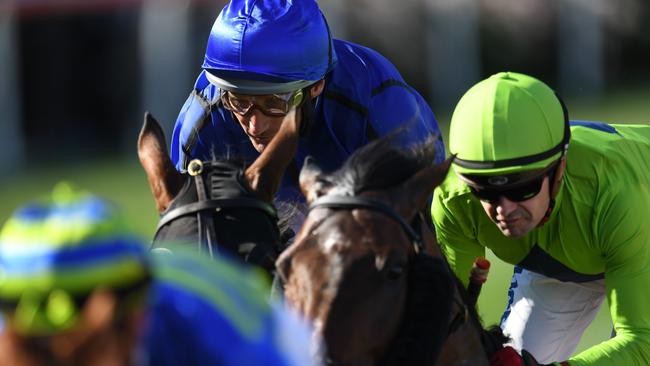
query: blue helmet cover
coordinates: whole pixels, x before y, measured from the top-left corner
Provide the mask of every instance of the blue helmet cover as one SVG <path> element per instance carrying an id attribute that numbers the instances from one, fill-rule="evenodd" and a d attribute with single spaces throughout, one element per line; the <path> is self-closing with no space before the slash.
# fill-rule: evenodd
<path id="1" fill-rule="evenodd" d="M 209 36 L 203 68 L 221 78 L 227 79 L 231 78 L 275 82 L 286 82 L 300 80 L 319 81 L 332 67 L 336 61 L 330 33 L 326 21 L 315 0 L 233 0 L 226 5 L 217 18 Z"/>

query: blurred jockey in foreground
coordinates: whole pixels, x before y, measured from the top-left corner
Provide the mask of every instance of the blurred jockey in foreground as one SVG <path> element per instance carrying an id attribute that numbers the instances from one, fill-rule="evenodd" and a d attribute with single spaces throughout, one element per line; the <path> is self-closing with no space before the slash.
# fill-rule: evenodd
<path id="1" fill-rule="evenodd" d="M 50 199 L 29 204 L 19 209 L 6 223 L 0 233 L 0 301 L 2 316 L 0 323 L 0 365 L 309 365 L 309 331 L 279 306 L 268 304 L 265 299 L 266 289 L 256 273 L 222 259 L 215 261 L 179 252 L 149 255 L 145 245 L 126 230 L 123 220 L 113 207 L 96 196 L 71 190 L 70 186 L 59 184 Z"/>

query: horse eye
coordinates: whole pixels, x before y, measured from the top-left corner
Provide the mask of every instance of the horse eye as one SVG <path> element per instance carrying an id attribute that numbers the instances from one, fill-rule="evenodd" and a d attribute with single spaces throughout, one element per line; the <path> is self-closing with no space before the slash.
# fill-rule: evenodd
<path id="1" fill-rule="evenodd" d="M 403 275 L 404 271 L 404 267 L 400 265 L 396 265 L 398 266 L 393 266 L 387 270 L 387 278 L 391 280 L 395 280 L 400 278 Z"/>

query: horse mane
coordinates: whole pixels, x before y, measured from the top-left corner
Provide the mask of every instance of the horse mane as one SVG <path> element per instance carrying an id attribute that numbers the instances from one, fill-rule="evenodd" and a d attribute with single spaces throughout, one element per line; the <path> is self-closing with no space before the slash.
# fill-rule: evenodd
<path id="1" fill-rule="evenodd" d="M 277 223 L 280 234 L 280 251 L 282 251 L 291 243 L 292 243 L 296 233 L 291 225 L 299 219 L 302 221 L 306 212 L 306 206 L 287 201 L 283 201 L 276 198 L 274 201 L 274 205 L 276 208 L 278 216 L 278 223 Z"/>
<path id="2" fill-rule="evenodd" d="M 439 137 L 433 134 L 430 135 L 420 143 L 411 145 L 407 148 L 398 145 L 406 132 L 407 125 L 392 132 L 384 137 L 371 142 L 355 151 L 340 168 L 325 178 L 332 186 L 348 195 L 355 195 L 364 191 L 386 189 L 398 185 L 420 170 L 433 162 L 436 155 L 435 142 Z"/>

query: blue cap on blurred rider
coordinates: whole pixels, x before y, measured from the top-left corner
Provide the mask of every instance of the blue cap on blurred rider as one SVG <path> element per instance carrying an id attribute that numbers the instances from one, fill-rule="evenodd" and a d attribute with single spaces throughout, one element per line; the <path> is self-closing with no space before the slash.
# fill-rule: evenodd
<path id="1" fill-rule="evenodd" d="M 58 184 L 48 199 L 28 204 L 19 209 L 9 218 L 0 232 L 0 302 L 5 319 L 20 333 L 35 335 L 50 335 L 73 327 L 78 317 L 80 304 L 95 289 L 100 287 L 123 291 L 136 288 L 147 282 L 150 277 L 146 246 L 126 230 L 123 219 L 109 203 L 93 195 L 76 191 L 66 184 Z"/>
<path id="2" fill-rule="evenodd" d="M 220 13 L 213 26 L 209 38 L 203 67 L 210 82 L 222 89 L 243 94 L 266 94 L 285 93 L 301 89 L 323 78 L 336 62 L 336 57 L 327 23 L 315 0 L 232 0 Z"/>

